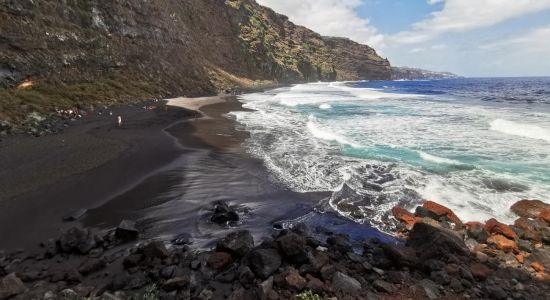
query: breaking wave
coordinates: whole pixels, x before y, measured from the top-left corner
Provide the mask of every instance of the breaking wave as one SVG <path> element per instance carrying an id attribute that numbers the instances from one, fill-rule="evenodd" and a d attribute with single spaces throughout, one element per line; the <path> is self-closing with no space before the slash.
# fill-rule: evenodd
<path id="1" fill-rule="evenodd" d="M 502 119 L 496 119 L 490 123 L 491 130 L 497 131 L 505 134 L 519 136 L 528 138 L 535 139 L 543 140 L 550 143 L 550 129 L 546 129 L 536 125 L 519 123 Z"/>

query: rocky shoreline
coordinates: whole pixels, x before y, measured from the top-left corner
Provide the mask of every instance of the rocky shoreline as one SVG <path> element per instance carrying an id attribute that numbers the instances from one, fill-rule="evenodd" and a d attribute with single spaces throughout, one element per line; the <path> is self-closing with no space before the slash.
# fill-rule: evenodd
<path id="1" fill-rule="evenodd" d="M 139 240 L 139 232 L 132 221 L 124 221 L 115 229 L 101 232 L 75 227 L 70 229 L 57 239 L 44 242 L 40 253 L 30 254 L 22 250 L 0 254 L 0 299 L 360 299 L 546 299 L 550 293 L 550 276 L 546 272 L 550 267 L 550 225 L 548 218 L 550 205 L 536 200 L 522 200 L 510 208 L 521 217 L 512 225 L 506 225 L 492 219 L 484 223 L 470 222 L 464 223 L 449 209 L 429 200 L 417 209 L 414 214 L 397 207 L 393 209 L 394 217 L 400 221 L 399 235 L 404 238 L 402 242 L 384 244 L 379 240 L 353 241 L 346 235 L 327 232 L 327 228 L 309 228 L 300 222 L 291 228 L 274 229 L 273 234 L 255 242 L 249 231 L 236 230 L 217 242 L 210 251 L 193 249 L 193 237 L 184 234 L 170 241 L 155 240 L 145 241 Z M 218 202 L 212 209 L 210 221 L 226 227 L 239 216 L 226 205 Z M 325 241 L 314 237 L 321 230 L 329 237 Z M 220 218 L 229 214 L 232 218 Z"/>

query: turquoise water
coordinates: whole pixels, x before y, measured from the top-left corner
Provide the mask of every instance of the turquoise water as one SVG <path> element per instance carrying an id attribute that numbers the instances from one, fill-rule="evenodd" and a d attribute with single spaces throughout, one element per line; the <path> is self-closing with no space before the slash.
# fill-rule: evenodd
<path id="1" fill-rule="evenodd" d="M 426 199 L 437 201 L 452 208 L 465 220 L 483 220 L 493 217 L 511 221 L 513 217 L 507 208 L 516 201 L 525 198 L 536 198 L 550 202 L 550 78 L 530 78 L 526 79 L 467 79 L 432 81 L 390 81 L 306 84 L 255 94 L 243 95 L 241 101 L 256 112 L 236 112 L 232 114 L 251 135 L 245 146 L 250 153 L 262 159 L 280 182 L 297 191 L 334 191 L 330 206 L 356 221 L 382 226 L 392 206 L 399 204 L 410 208 Z"/>

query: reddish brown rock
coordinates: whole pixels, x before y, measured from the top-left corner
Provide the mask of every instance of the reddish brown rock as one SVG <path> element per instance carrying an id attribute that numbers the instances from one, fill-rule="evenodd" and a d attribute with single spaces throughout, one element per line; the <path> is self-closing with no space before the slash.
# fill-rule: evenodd
<path id="1" fill-rule="evenodd" d="M 545 272 L 545 268 L 541 264 L 537 262 L 534 262 L 530 265 L 536 272 L 540 273 L 544 273 Z"/>
<path id="2" fill-rule="evenodd" d="M 542 211 L 546 210 L 550 210 L 550 204 L 545 203 L 539 200 L 521 200 L 512 205 L 510 209 L 516 214 L 521 217 L 532 218 L 536 218 Z"/>
<path id="3" fill-rule="evenodd" d="M 502 235 L 498 234 L 490 237 L 487 241 L 489 244 L 493 244 L 498 249 L 502 250 L 506 252 L 517 251 L 518 248 L 516 242 L 507 238 Z"/>
<path id="4" fill-rule="evenodd" d="M 538 218 L 539 219 L 545 222 L 550 225 L 550 209 L 546 209 L 548 210 L 543 210 L 543 211 L 539 213 Z"/>
<path id="5" fill-rule="evenodd" d="M 488 237 L 489 237 L 489 233 L 485 230 L 485 225 L 479 222 L 469 222 L 464 224 L 466 228 L 468 236 L 472 238 L 481 243 L 485 243 Z"/>
<path id="6" fill-rule="evenodd" d="M 309 274 L 306 277 L 308 282 L 306 288 L 314 292 L 314 293 L 318 293 L 322 292 L 324 285 L 324 283 L 319 279 Z"/>
<path id="7" fill-rule="evenodd" d="M 392 213 L 395 218 L 396 219 L 409 227 L 411 227 L 417 222 L 417 218 L 415 215 L 404 209 L 396 206 L 396 207 L 392 208 Z"/>
<path id="8" fill-rule="evenodd" d="M 464 223 L 464 226 L 468 228 L 468 227 L 477 226 L 479 225 L 484 226 L 484 224 L 480 222 L 475 221 L 472 221 Z"/>
<path id="9" fill-rule="evenodd" d="M 426 201 L 423 205 L 423 207 L 429 210 L 435 214 L 441 217 L 445 216 L 452 222 L 458 225 L 462 225 L 463 224 L 461 220 L 456 216 L 452 210 L 444 206 L 439 204 L 432 201 Z"/>
<path id="10" fill-rule="evenodd" d="M 223 269 L 233 262 L 232 257 L 229 253 L 224 252 L 215 252 L 209 256 L 207 260 L 207 263 L 209 267 L 216 270 L 220 270 Z"/>
<path id="11" fill-rule="evenodd" d="M 517 261 L 521 264 L 523 264 L 525 259 L 525 255 L 522 253 L 519 254 L 515 256 Z"/>
<path id="12" fill-rule="evenodd" d="M 307 282 L 296 270 L 292 270 L 288 272 L 284 278 L 284 282 L 287 287 L 300 291 L 305 288 L 306 284 L 307 286 Z"/>
<path id="13" fill-rule="evenodd" d="M 479 263 L 474 264 L 470 266 L 470 271 L 474 277 L 478 279 L 483 281 L 487 279 L 492 273 L 493 272 L 490 268 L 483 264 Z"/>
<path id="14" fill-rule="evenodd" d="M 517 234 L 512 230 L 509 226 L 499 222 L 495 219 L 494 218 L 487 221 L 484 227 L 484 229 L 488 232 L 492 234 L 499 234 L 504 236 L 510 239 L 514 239 L 514 240 L 518 238 Z"/>
<path id="15" fill-rule="evenodd" d="M 546 224 L 544 221 L 537 219 L 530 219 L 525 217 L 521 217 L 514 222 L 514 225 L 523 231 L 522 238 L 539 242 L 543 240 L 543 236 L 547 232 L 546 228 Z"/>
<path id="16" fill-rule="evenodd" d="M 323 252 L 317 252 L 310 262 L 315 270 L 315 271 L 319 272 L 322 268 L 330 262 L 330 257 L 329 259 L 328 255 Z"/>
<path id="17" fill-rule="evenodd" d="M 445 267 L 445 271 L 450 275 L 453 276 L 459 273 L 460 271 L 460 267 L 456 264 L 449 264 Z"/>

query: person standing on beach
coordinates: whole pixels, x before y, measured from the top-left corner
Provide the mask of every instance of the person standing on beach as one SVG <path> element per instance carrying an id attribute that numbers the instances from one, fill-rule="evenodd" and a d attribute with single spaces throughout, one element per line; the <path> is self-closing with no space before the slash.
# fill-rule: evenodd
<path id="1" fill-rule="evenodd" d="M 121 127 L 122 123 L 122 118 L 119 114 L 119 116 L 117 116 L 117 121 L 118 127 Z"/>

